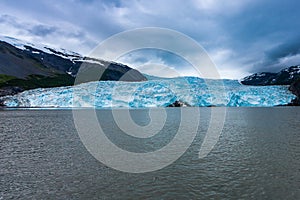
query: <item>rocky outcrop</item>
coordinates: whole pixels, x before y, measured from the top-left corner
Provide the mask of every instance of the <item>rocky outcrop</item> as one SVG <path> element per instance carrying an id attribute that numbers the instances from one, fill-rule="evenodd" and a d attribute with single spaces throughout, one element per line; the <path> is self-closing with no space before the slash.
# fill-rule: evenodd
<path id="1" fill-rule="evenodd" d="M 300 78 L 300 66 L 292 66 L 288 68 L 286 68 L 277 73 L 263 72 L 254 74 L 246 77 L 241 80 L 240 82 L 245 85 L 263 86 L 272 85 L 289 85 L 291 84 Z"/>
<path id="2" fill-rule="evenodd" d="M 180 101 L 176 100 L 176 101 L 166 107 L 190 107 L 192 106 L 187 103 Z"/>
<path id="3" fill-rule="evenodd" d="M 24 89 L 19 87 L 12 87 L 8 86 L 6 87 L 0 88 L 0 97 L 4 96 L 13 95 L 15 95 L 16 94 L 24 91 Z M 0 98 L 0 107 L 5 107 L 4 101 L 5 100 Z"/>
<path id="4" fill-rule="evenodd" d="M 289 89 L 295 96 L 296 94 L 296 98 L 292 100 L 292 102 L 288 105 L 295 106 L 300 106 L 300 79 L 298 79 L 298 80 L 294 82 L 290 85 Z"/>
<path id="5" fill-rule="evenodd" d="M 3 96 L 11 95 L 15 95 L 16 94 L 24 91 L 24 89 L 20 87 L 11 86 L 7 86 L 7 87 L 0 88 L 0 97 Z"/>

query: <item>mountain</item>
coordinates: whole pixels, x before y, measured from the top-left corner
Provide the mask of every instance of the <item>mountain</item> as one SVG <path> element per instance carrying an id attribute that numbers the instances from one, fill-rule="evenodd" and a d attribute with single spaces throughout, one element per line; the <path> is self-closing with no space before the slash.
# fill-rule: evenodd
<path id="1" fill-rule="evenodd" d="M 29 89 L 40 88 L 64 86 L 73 85 L 79 69 L 82 70 L 82 68 L 89 71 L 93 71 L 102 72 L 102 76 L 99 80 L 108 80 L 117 81 L 121 79 L 123 81 L 144 81 L 148 79 L 138 71 L 119 63 L 111 62 L 93 58 L 85 57 L 77 53 L 63 49 L 57 49 L 41 45 L 32 44 L 10 37 L 0 37 L 0 96 L 18 93 L 18 92 Z M 84 69 L 81 73 L 85 73 Z"/>
<path id="2" fill-rule="evenodd" d="M 260 73 L 256 73 L 252 75 L 246 77 L 241 80 L 240 82 L 245 85 L 259 86 L 276 85 L 290 85 L 288 89 L 297 97 L 293 99 L 287 104 L 285 105 L 292 106 L 300 106 L 300 66 L 292 66 L 287 68 L 286 68 L 277 73 L 264 72 Z"/>
<path id="3" fill-rule="evenodd" d="M 286 68 L 277 73 L 263 72 L 254 74 L 246 77 L 241 80 L 240 82 L 245 85 L 254 85 L 258 86 L 275 85 L 289 85 L 291 84 L 300 78 L 300 66 L 293 66 Z"/>

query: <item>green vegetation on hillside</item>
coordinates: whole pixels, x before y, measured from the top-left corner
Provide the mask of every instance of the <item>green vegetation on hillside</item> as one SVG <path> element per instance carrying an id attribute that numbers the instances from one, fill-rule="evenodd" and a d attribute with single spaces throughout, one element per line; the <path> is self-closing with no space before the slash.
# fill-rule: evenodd
<path id="1" fill-rule="evenodd" d="M 22 79 L 11 76 L 5 75 L 0 75 L 0 88 L 7 86 L 17 86 L 22 88 L 25 90 L 38 88 L 42 88 L 55 87 L 73 85 L 75 79 L 69 75 L 65 74 L 58 74 L 54 76 L 30 75 L 26 79 Z"/>
<path id="2" fill-rule="evenodd" d="M 10 80 L 15 79 L 16 79 L 16 77 L 3 74 L 0 74 L 0 85 L 1 85 L 5 83 Z"/>

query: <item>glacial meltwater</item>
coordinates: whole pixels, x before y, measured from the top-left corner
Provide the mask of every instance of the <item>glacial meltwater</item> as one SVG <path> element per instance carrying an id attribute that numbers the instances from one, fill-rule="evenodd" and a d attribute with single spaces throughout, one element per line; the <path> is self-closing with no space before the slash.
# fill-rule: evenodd
<path id="1" fill-rule="evenodd" d="M 43 110 L 17 109 L 0 111 L 0 199 L 300 199 L 300 108 L 292 107 L 252 108 L 227 108 L 226 117 L 222 133 L 214 148 L 206 157 L 199 159 L 199 149 L 205 136 L 213 109 L 217 112 L 222 108 L 204 108 L 200 109 L 200 124 L 194 141 L 184 154 L 172 164 L 160 170 L 146 173 L 125 173 L 108 167 L 97 160 L 86 150 L 76 130 L 71 110 Z M 174 138 L 180 123 L 181 109 L 196 109 L 194 108 L 166 108 L 167 118 L 165 125 L 161 132 L 151 138 L 137 139 L 122 132 L 114 121 L 111 109 L 102 109 L 96 111 L 99 123 L 109 139 L 119 147 L 132 152 L 147 152 L 162 148 Z M 148 109 L 132 109 L 129 114 L 137 124 L 143 126 L 150 122 Z M 123 111 L 119 109 L 115 113 Z"/>

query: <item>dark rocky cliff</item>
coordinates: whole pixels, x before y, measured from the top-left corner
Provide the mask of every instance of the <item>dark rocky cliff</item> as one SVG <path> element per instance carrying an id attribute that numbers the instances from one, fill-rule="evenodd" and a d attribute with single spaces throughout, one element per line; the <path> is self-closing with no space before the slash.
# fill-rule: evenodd
<path id="1" fill-rule="evenodd" d="M 300 79 L 299 79 L 295 81 L 290 85 L 289 89 L 293 94 L 297 96 L 296 98 L 292 100 L 292 102 L 288 105 L 295 106 L 300 106 Z"/>

